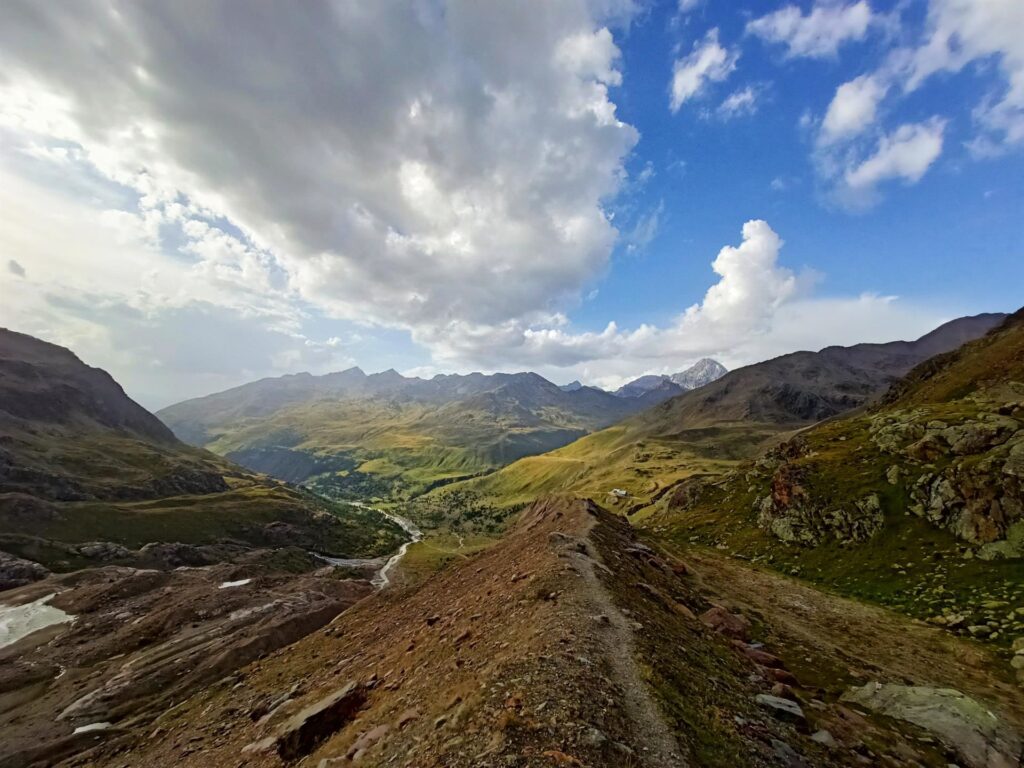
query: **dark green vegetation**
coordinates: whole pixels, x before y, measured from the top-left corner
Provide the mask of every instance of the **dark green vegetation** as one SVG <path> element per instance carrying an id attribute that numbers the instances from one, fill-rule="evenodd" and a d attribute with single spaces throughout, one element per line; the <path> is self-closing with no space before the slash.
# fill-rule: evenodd
<path id="1" fill-rule="evenodd" d="M 699 543 L 797 575 L 843 593 L 890 605 L 960 634 L 1007 644 L 1024 631 L 1024 310 L 985 337 L 921 364 L 869 409 L 807 429 L 767 454 L 718 478 L 691 481 L 677 488 L 663 510 L 646 521 L 653 530 L 678 544 Z"/>
<path id="2" fill-rule="evenodd" d="M 182 444 L 161 422 L 131 400 L 106 372 L 85 365 L 66 349 L 13 332 L 0 329 L 0 545 L 2 549 L 61 570 L 97 562 L 140 562 L 167 566 L 179 561 L 206 562 L 252 547 L 298 547 L 340 556 L 391 552 L 405 538 L 399 527 L 375 512 L 337 504 L 269 478 L 257 476 L 209 452 Z M 141 551 L 149 544 L 184 545 L 173 551 L 164 546 Z"/>
<path id="3" fill-rule="evenodd" d="M 336 498 L 408 498 L 459 480 L 486 474 L 520 458 L 553 450 L 597 429 L 605 427 L 658 401 L 647 397 L 621 398 L 587 386 L 567 391 L 532 373 L 405 378 L 393 371 L 366 376 L 359 368 L 324 376 L 298 375 L 258 381 L 229 391 L 181 403 L 160 411 L 160 417 L 183 439 L 252 468 L 292 482 L 301 482 Z"/>

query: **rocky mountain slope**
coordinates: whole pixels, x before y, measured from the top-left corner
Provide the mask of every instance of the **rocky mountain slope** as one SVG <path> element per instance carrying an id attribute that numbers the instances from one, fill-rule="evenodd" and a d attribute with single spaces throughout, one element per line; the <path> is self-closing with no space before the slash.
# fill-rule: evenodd
<path id="1" fill-rule="evenodd" d="M 252 474 L 208 452 L 184 445 L 157 419 L 129 399 L 107 373 L 85 365 L 68 350 L 7 330 L 0 337 L 0 620 L 0 766 L 49 766 L 89 749 L 97 739 L 151 717 L 255 659 L 311 633 L 375 589 L 370 578 L 407 537 L 400 525 L 373 510 L 334 503 L 271 479 Z M 338 567 L 320 555 L 345 558 Z"/>
<path id="2" fill-rule="evenodd" d="M 215 457 L 180 443 L 163 423 L 127 397 L 121 388 L 106 372 L 83 364 L 71 351 L 6 329 L 0 329 L 0 493 L 25 493 L 55 501 L 74 501 L 101 498 L 143 499 L 185 493 L 203 493 L 227 490 L 224 464 Z"/>
<path id="3" fill-rule="evenodd" d="M 304 482 L 334 496 L 358 498 L 416 494 L 442 484 L 490 472 L 521 457 L 549 451 L 657 402 L 648 398 L 625 400 L 591 387 L 562 388 L 533 373 L 437 376 L 429 380 L 404 377 L 393 371 L 367 376 L 357 368 L 317 377 L 306 374 L 262 380 L 226 392 L 182 403 L 160 411 L 159 416 L 182 438 L 223 455 L 243 465 L 294 482 Z"/>
<path id="4" fill-rule="evenodd" d="M 630 398 L 647 396 L 648 400 L 662 401 L 683 393 L 709 384 L 725 375 L 729 371 L 715 360 L 704 358 L 683 372 L 667 375 L 645 375 L 627 383 L 614 392 L 616 396 Z"/>
<path id="5" fill-rule="evenodd" d="M 952 632 L 1001 645 L 1009 656 L 1024 639 L 1024 309 L 982 338 L 919 365 L 871 409 L 802 431 L 755 461 L 721 477 L 686 482 L 674 493 L 664 512 L 648 521 L 675 540 L 698 540 L 799 574 L 837 590 L 891 605 Z M 1024 681 L 1023 655 L 1011 659 Z"/>
<path id="6" fill-rule="evenodd" d="M 733 371 L 709 385 L 674 399 L 642 416 L 649 433 L 667 435 L 681 430 L 738 421 L 798 426 L 833 416 L 865 404 L 882 393 L 915 366 L 933 356 L 956 349 L 964 343 L 982 336 L 1005 319 L 1004 314 L 985 314 L 951 321 L 913 342 L 898 341 L 881 344 L 860 344 L 849 347 L 828 347 L 817 352 L 797 352 Z"/>
<path id="7" fill-rule="evenodd" d="M 736 577 L 712 559 L 691 565 L 640 542 L 626 522 L 588 502 L 553 498 L 527 509 L 505 539 L 490 549 L 468 556 L 416 586 L 377 593 L 290 647 L 274 650 L 169 708 L 143 707 L 126 718 L 114 699 L 91 697 L 72 705 L 58 722 L 26 719 L 5 727 L 16 744 L 28 733 L 40 734 L 33 756 L 54 754 L 61 739 L 79 739 L 77 754 L 55 762 L 64 766 L 174 765 L 192 767 L 313 765 L 496 767 L 587 766 L 670 768 L 674 766 L 946 766 L 952 762 L 972 768 L 1016 765 L 1022 712 L 1019 697 L 988 672 L 989 656 L 964 642 L 887 614 L 838 605 L 848 634 L 876 637 L 854 647 L 838 633 L 819 646 L 808 646 L 800 631 L 814 628 L 810 615 L 786 615 L 759 601 L 770 595 L 810 601 L 790 586 L 742 579 L 742 604 L 727 599 L 713 587 Z M 101 717 L 112 719 L 109 728 L 72 736 L 71 729 Z M 894 634 L 916 639 L 915 654 L 883 641 Z M 182 672 L 192 675 L 197 663 L 186 657 Z M 940 663 L 956 655 L 958 665 Z"/>
<path id="8" fill-rule="evenodd" d="M 615 425 L 546 454 L 524 458 L 488 476 L 435 491 L 422 501 L 424 519 L 465 519 L 467 509 L 474 510 L 473 520 L 495 527 L 503 516 L 502 508 L 526 503 L 541 494 L 568 491 L 601 499 L 618 511 L 634 513 L 662 499 L 675 485 L 689 477 L 718 474 L 757 454 L 791 431 L 859 407 L 882 395 L 897 378 L 934 354 L 958 348 L 964 341 L 982 336 L 1006 317 L 998 313 L 953 320 L 918 340 L 828 348 L 815 352 L 798 352 L 736 370 L 711 383 L 661 403 Z"/>
<path id="9" fill-rule="evenodd" d="M 0 551 L 62 571 L 99 563 L 143 564 L 152 567 L 216 562 L 251 547 L 301 546 L 340 556 L 389 551 L 403 539 L 402 531 L 378 515 L 353 508 L 344 509 L 268 478 L 256 476 L 211 453 L 182 444 L 164 424 L 131 400 L 106 372 L 87 366 L 68 350 L 25 335 L 0 330 Z M 0 581 L 9 583 L 28 578 L 34 570 L 11 562 L 0 574 Z"/>

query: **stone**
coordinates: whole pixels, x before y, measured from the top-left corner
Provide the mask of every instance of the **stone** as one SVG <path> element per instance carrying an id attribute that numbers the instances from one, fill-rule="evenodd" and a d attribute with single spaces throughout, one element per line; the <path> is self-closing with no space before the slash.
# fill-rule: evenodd
<path id="1" fill-rule="evenodd" d="M 795 675 L 785 669 L 777 668 L 769 668 L 767 671 L 769 678 L 779 683 L 782 683 L 789 686 L 794 686 L 798 685 L 798 680 Z"/>
<path id="2" fill-rule="evenodd" d="M 949 749 L 955 751 L 969 768 L 1007 768 L 1017 765 L 1024 741 L 1011 727 L 996 716 L 985 706 L 957 690 L 871 682 L 862 687 L 851 689 L 841 697 L 841 701 L 856 704 L 886 716 L 912 723 L 932 734 Z"/>
<path id="3" fill-rule="evenodd" d="M 593 748 L 600 748 L 607 740 L 607 736 L 600 730 L 595 727 L 588 727 L 581 737 L 581 742 L 586 746 Z"/>
<path id="4" fill-rule="evenodd" d="M 408 709 L 400 714 L 396 722 L 396 727 L 400 730 L 404 729 L 405 726 L 420 718 L 420 712 L 416 709 Z"/>
<path id="5" fill-rule="evenodd" d="M 357 739 L 351 746 L 345 756 L 351 760 L 358 754 L 364 752 L 370 748 L 383 738 L 390 731 L 390 726 L 386 724 L 382 724 L 360 735 Z"/>
<path id="6" fill-rule="evenodd" d="M 773 668 L 784 668 L 784 664 L 781 659 L 769 653 L 757 648 L 741 645 L 740 648 L 745 655 L 757 664 L 764 667 Z"/>
<path id="7" fill-rule="evenodd" d="M 815 732 L 810 738 L 814 742 L 830 748 L 836 747 L 837 743 L 831 733 L 827 730 L 822 729 Z"/>
<path id="8" fill-rule="evenodd" d="M 331 736 L 353 720 L 366 701 L 366 689 L 355 682 L 351 682 L 340 689 L 306 707 L 283 723 L 274 737 L 278 753 L 285 761 L 294 761 L 312 752 L 317 745 Z"/>
<path id="9" fill-rule="evenodd" d="M 722 606 L 715 605 L 699 617 L 701 622 L 720 634 L 740 640 L 748 640 L 751 627 L 750 621 L 742 615 L 731 613 Z"/>
<path id="10" fill-rule="evenodd" d="M 787 699 L 766 694 L 759 694 L 755 696 L 755 702 L 760 706 L 770 711 L 772 715 L 781 720 L 789 722 L 803 722 L 805 718 L 802 708 L 796 703 Z"/>
<path id="11" fill-rule="evenodd" d="M 787 768 L 809 768 L 807 762 L 787 743 L 778 739 L 772 739 L 771 743 L 776 756 L 781 760 L 783 765 Z"/>
<path id="12" fill-rule="evenodd" d="M 776 682 L 771 689 L 771 695 L 781 698 L 788 699 L 792 701 L 797 701 L 796 695 L 793 689 L 789 686 L 780 682 Z"/>
<path id="13" fill-rule="evenodd" d="M 45 578 L 50 575 L 50 571 L 40 564 L 33 561 L 16 557 L 0 550 L 0 591 L 17 588 Z"/>

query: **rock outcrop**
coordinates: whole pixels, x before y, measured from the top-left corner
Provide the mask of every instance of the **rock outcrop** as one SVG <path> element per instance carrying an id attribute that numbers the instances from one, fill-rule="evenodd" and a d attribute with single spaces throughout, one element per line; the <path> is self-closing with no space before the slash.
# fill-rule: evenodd
<path id="1" fill-rule="evenodd" d="M 1015 768 L 1019 766 L 1024 743 L 1021 736 L 999 718 L 986 706 L 956 690 L 871 682 L 862 687 L 851 690 L 842 697 L 843 701 L 860 705 L 884 715 L 912 723 L 932 734 L 950 749 L 957 753 L 969 768 Z"/>

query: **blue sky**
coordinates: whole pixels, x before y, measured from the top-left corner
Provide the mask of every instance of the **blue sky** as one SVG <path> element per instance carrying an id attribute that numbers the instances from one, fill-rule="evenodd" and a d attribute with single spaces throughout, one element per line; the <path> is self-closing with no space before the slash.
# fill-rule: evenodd
<path id="1" fill-rule="evenodd" d="M 1024 252 L 1017 223 L 1024 217 L 1024 156 L 1018 151 L 976 160 L 963 145 L 976 135 L 970 114 L 982 94 L 1000 87 L 1001 78 L 990 60 L 926 83 L 920 93 L 893 102 L 887 110 L 886 123 L 914 122 L 938 113 L 949 118 L 943 154 L 918 184 L 887 183 L 880 203 L 854 212 L 832 201 L 815 174 L 808 132 L 798 127 L 803 113 L 823 114 L 839 85 L 877 67 L 893 44 L 881 33 L 843 45 L 834 58 L 785 60 L 783 47 L 743 35 L 748 20 L 764 13 L 765 2 L 708 3 L 681 17 L 675 3 L 665 1 L 640 17 L 621 38 L 623 83 L 615 98 L 622 118 L 642 133 L 629 167 L 639 170 L 649 163 L 656 173 L 634 203 L 641 212 L 664 207 L 655 239 L 633 259 L 621 247 L 609 274 L 608 289 L 574 317 L 600 325 L 610 311 L 625 324 L 667 321 L 651 311 L 654 306 L 668 313 L 698 301 L 711 279 L 708 255 L 734 239 L 738 221 L 765 217 L 786 241 L 784 262 L 795 269 L 806 265 L 823 273 L 822 291 L 843 294 L 870 292 L 894 294 L 956 313 L 1011 309 L 1024 301 Z M 717 26 L 722 40 L 743 48 L 736 70 L 725 83 L 716 83 L 699 101 L 673 115 L 667 108 L 667 74 L 675 57 Z M 747 84 L 764 88 L 756 114 L 724 120 L 701 115 Z M 904 16 L 907 38 L 924 25 L 925 3 L 910 3 Z M 877 12 L 892 12 L 895 3 L 872 3 Z M 784 189 L 771 187 L 779 179 Z"/>
<path id="2" fill-rule="evenodd" d="M 914 337 L 962 313 L 1015 309 L 1024 295 L 1024 184 L 1024 9 L 1018 0 L 802 0 L 798 2 L 691 0 L 551 0 L 547 2 L 309 2 L 295 9 L 204 3 L 191 7 L 109 0 L 46 5 L 11 2 L 0 47 L 0 324 L 69 346 L 88 362 L 108 369 L 143 403 L 153 408 L 262 377 L 307 370 L 319 373 L 354 365 L 425 375 L 449 371 L 534 369 L 560 383 L 576 378 L 610 388 L 643 373 L 676 371 L 707 355 L 735 367 L 800 348 Z"/>

